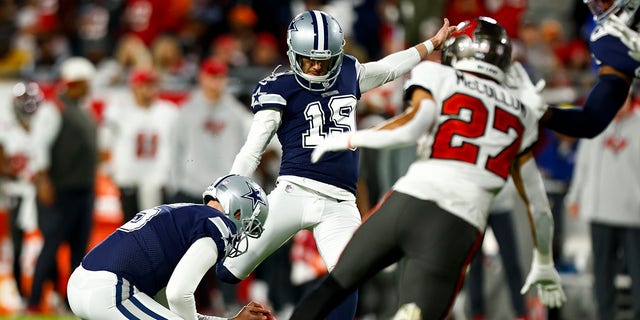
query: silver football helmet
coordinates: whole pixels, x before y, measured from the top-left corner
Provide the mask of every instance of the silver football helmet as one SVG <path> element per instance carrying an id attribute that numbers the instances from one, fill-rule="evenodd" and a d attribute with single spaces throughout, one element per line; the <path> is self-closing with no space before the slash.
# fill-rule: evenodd
<path id="1" fill-rule="evenodd" d="M 450 38 L 446 41 L 442 50 L 442 63 L 454 67 L 455 69 L 467 71 L 487 76 L 501 83 L 505 80 L 505 73 L 511 62 L 511 56 L 512 48 L 511 41 L 505 29 L 492 18 L 484 17 L 479 17 L 474 19 L 462 22 L 456 27 Z"/>
<path id="2" fill-rule="evenodd" d="M 288 49 L 287 54 L 292 69 L 296 75 L 296 79 L 300 85 L 309 90 L 316 91 L 322 91 L 332 86 L 335 82 L 340 72 L 343 56 L 343 46 L 345 43 L 343 30 L 335 18 L 324 12 L 316 10 L 299 13 L 290 23 L 287 32 L 287 41 Z M 331 60 L 327 73 L 321 76 L 317 76 L 306 74 L 301 70 L 301 57 L 305 57 L 315 60 Z"/>
<path id="3" fill-rule="evenodd" d="M 247 251 L 248 247 L 248 237 L 257 238 L 261 236 L 269 210 L 267 197 L 265 192 L 258 184 L 248 177 L 237 175 L 228 175 L 218 179 L 205 190 L 203 194 L 203 200 L 205 204 L 212 200 L 216 200 L 220 202 L 224 212 L 231 221 L 236 225 L 237 233 L 232 245 L 227 254 L 230 257 L 235 257 L 240 255 Z"/>
<path id="4" fill-rule="evenodd" d="M 33 82 L 19 82 L 14 85 L 12 92 L 13 96 L 13 104 L 14 112 L 17 118 L 22 121 L 27 121 L 37 110 L 44 99 L 44 95 L 37 83 Z"/>
<path id="5" fill-rule="evenodd" d="M 612 14 L 619 15 L 617 16 L 630 27 L 632 23 L 637 10 L 640 5 L 640 0 L 583 0 L 593 14 L 595 20 L 599 23 L 603 21 Z"/>

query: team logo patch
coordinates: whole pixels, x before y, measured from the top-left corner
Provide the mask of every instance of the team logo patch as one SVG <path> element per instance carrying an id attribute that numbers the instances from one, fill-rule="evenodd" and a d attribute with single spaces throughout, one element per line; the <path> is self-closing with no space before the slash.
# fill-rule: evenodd
<path id="1" fill-rule="evenodd" d="M 293 186 L 289 185 L 288 184 L 285 188 L 285 192 L 290 193 L 293 191 Z"/>

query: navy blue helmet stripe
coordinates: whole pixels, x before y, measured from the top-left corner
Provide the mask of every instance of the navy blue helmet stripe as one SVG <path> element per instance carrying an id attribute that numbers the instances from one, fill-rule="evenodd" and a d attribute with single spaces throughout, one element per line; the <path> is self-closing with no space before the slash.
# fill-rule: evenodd
<path id="1" fill-rule="evenodd" d="M 318 48 L 319 33 L 318 26 L 318 22 L 316 16 L 313 11 L 309 11 L 309 13 L 312 19 L 312 23 L 314 30 L 314 41 L 313 46 L 314 50 L 317 50 Z"/>
<path id="2" fill-rule="evenodd" d="M 328 30 L 328 25 L 327 16 L 323 14 L 321 14 L 322 19 L 323 31 L 324 31 L 322 36 L 323 36 L 324 39 L 323 42 L 324 45 L 322 49 L 324 50 L 328 50 L 329 37 Z"/>
<path id="3" fill-rule="evenodd" d="M 225 176 L 221 178 L 220 178 L 215 182 L 214 187 L 218 187 L 222 181 L 223 181 L 227 178 L 231 176 L 235 176 L 237 174 L 229 174 Z"/>

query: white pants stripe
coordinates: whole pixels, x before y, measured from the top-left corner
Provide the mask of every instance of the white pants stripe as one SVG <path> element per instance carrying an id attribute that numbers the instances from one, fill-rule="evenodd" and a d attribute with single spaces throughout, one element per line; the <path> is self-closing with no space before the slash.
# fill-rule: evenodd
<path id="1" fill-rule="evenodd" d="M 176 320 L 181 318 L 144 293 L 139 291 L 125 279 L 107 271 L 89 271 L 80 266 L 72 273 L 69 281 L 67 291 L 70 306 L 74 314 L 82 318 L 99 320 L 104 319 L 163 319 Z"/>

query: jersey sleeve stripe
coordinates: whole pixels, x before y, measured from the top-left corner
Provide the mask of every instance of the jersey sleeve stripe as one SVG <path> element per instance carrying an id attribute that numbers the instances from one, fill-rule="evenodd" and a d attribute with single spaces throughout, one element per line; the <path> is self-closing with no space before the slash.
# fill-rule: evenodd
<path id="1" fill-rule="evenodd" d="M 252 107 L 257 105 L 268 104 L 273 104 L 286 105 L 286 101 L 281 95 L 277 94 L 263 94 L 258 97 L 257 100 L 252 103 Z"/>

